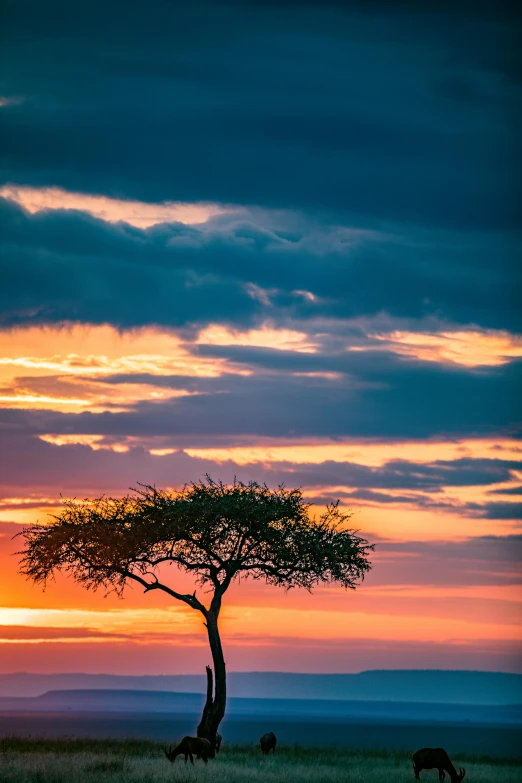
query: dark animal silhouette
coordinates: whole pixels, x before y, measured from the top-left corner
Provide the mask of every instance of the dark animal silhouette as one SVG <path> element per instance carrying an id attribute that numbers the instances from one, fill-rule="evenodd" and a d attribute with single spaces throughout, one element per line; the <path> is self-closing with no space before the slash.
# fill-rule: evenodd
<path id="1" fill-rule="evenodd" d="M 448 772 L 452 783 L 460 783 L 463 779 L 465 775 L 465 769 L 460 767 L 460 772 L 457 771 L 445 750 L 441 748 L 424 748 L 415 752 L 412 757 L 413 768 L 416 780 L 420 779 L 419 774 L 420 770 L 438 769 L 440 783 L 444 782 L 445 776 L 445 772 Z"/>
<path id="2" fill-rule="evenodd" d="M 275 735 L 272 731 L 263 735 L 260 739 L 261 750 L 264 755 L 268 755 L 271 749 L 275 753 L 276 744 L 277 740 Z"/>
<path id="3" fill-rule="evenodd" d="M 210 757 L 214 759 L 215 755 L 219 753 L 222 742 L 222 735 L 218 732 L 216 732 L 215 738 L 214 753 L 212 753 Z M 198 737 L 200 737 L 199 733 L 198 732 Z M 198 730 L 199 732 L 199 727 Z"/>
<path id="4" fill-rule="evenodd" d="M 212 748 L 210 742 L 203 738 L 197 738 L 186 736 L 181 741 L 174 749 L 165 750 L 165 754 L 170 762 L 174 762 L 177 756 L 181 754 L 185 756 L 185 762 L 186 764 L 189 757 L 191 762 L 194 765 L 193 754 L 198 758 L 202 758 L 207 764 L 208 758 L 212 756 Z"/>

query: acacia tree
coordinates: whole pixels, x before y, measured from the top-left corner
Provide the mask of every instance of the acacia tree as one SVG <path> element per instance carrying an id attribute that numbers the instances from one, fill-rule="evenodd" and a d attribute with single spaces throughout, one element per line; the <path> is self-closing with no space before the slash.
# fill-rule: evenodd
<path id="1" fill-rule="evenodd" d="M 226 669 L 218 625 L 223 596 L 233 580 L 248 577 L 288 589 L 298 587 L 309 590 L 322 583 L 338 583 L 353 590 L 371 567 L 368 556 L 373 546 L 346 526 L 350 516 L 342 513 L 336 504 L 330 505 L 319 519 L 311 518 L 300 489 L 272 488 L 253 482 L 246 484 L 236 480 L 230 486 L 206 477 L 205 481 L 186 485 L 183 490 L 171 493 L 147 485 L 120 499 L 102 497 L 88 501 L 65 500 L 61 514 L 52 517 L 50 525 L 35 525 L 23 530 L 26 547 L 21 552 L 21 572 L 35 582 L 44 584 L 59 571 L 68 572 L 79 583 L 90 589 L 102 588 L 122 594 L 127 585 L 137 582 L 147 593 L 158 589 L 202 614 L 207 631 L 215 675 L 215 692 L 212 683 L 212 671 L 207 667 L 208 684 L 207 701 L 197 733 L 214 744 L 218 727 L 226 711 Z M 165 563 L 192 574 L 196 586 L 208 588 L 209 599 L 206 604 L 195 595 L 180 593 L 165 578 Z"/>

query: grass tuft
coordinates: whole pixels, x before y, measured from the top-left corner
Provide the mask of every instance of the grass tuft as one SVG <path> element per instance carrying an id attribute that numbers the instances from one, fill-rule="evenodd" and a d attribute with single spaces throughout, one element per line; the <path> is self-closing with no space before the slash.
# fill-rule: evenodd
<path id="1" fill-rule="evenodd" d="M 376 751 L 332 748 L 282 747 L 268 757 L 262 756 L 257 746 L 225 746 L 215 760 L 210 760 L 208 765 L 196 760 L 194 766 L 180 758 L 171 764 L 166 760 L 160 743 L 143 740 L 43 739 L 36 737 L 8 737 L 0 740 L 0 783 L 118 783 L 398 783 L 413 782 L 410 753 L 381 750 Z M 466 766 L 469 783 L 518 783 L 522 778 L 522 760 L 487 758 L 455 753 L 453 760 L 457 766 Z M 425 783 L 434 783 L 427 772 Z"/>
<path id="2" fill-rule="evenodd" d="M 88 774 L 97 775 L 101 773 L 117 773 L 125 771 L 126 761 L 126 756 L 95 761 L 85 767 L 85 772 Z"/>

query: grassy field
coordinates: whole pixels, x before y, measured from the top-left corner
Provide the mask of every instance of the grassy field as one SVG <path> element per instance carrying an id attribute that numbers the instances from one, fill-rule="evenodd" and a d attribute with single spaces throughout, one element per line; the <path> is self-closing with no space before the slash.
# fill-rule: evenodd
<path id="1" fill-rule="evenodd" d="M 194 767 L 179 757 L 173 765 L 164 758 L 162 745 L 148 741 L 19 739 L 3 737 L 0 741 L 0 783 L 203 783 L 207 781 L 214 783 L 340 783 L 345 780 L 354 783 L 397 783 L 414 779 L 408 754 L 404 753 L 315 749 L 295 747 L 278 749 L 274 757 L 264 758 L 257 747 L 225 747 L 217 758 L 206 765 L 196 759 Z M 522 779 L 522 762 L 466 756 L 455 757 L 455 763 L 467 767 L 466 783 L 519 783 Z M 433 783 L 439 780 L 436 772 L 424 773 L 420 777 Z"/>

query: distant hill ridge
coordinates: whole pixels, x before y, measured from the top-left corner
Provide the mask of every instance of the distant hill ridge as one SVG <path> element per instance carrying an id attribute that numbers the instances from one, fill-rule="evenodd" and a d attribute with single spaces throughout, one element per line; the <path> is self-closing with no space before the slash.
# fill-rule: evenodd
<path id="1" fill-rule="evenodd" d="M 231 672 L 228 676 L 228 690 L 230 697 L 254 699 L 292 699 L 426 703 L 444 703 L 474 705 L 505 705 L 522 704 L 522 674 L 494 672 L 430 670 L 374 670 L 353 674 L 311 674 L 268 672 Z M 206 682 L 204 675 L 144 675 L 140 676 L 101 674 L 48 674 L 14 673 L 0 675 L 0 697 L 37 697 L 49 691 L 66 690 L 160 691 L 181 694 L 204 694 Z"/>
<path id="2" fill-rule="evenodd" d="M 259 719 L 263 716 L 282 719 L 304 720 L 317 719 L 335 719 L 350 722 L 374 722 L 383 720 L 389 723 L 422 722 L 457 724 L 522 725 L 522 705 L 466 705 L 462 704 L 348 700 L 325 699 L 321 700 L 282 698 L 232 698 L 228 699 L 227 716 L 232 718 Z M 116 690 L 91 690 L 79 689 L 50 691 L 36 697 L 0 697 L 0 713 L 53 714 L 112 714 L 145 716 L 155 714 L 174 716 L 200 716 L 204 701 L 203 693 L 179 693 L 163 691 Z"/>

